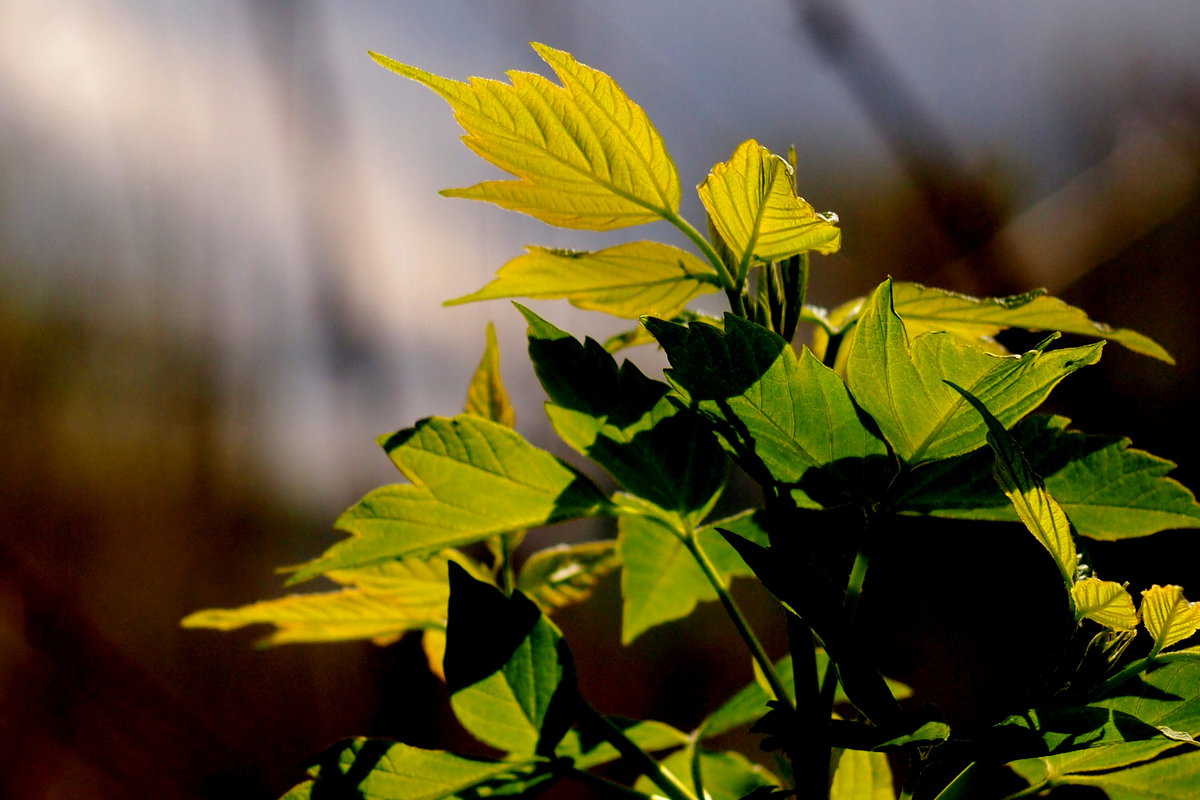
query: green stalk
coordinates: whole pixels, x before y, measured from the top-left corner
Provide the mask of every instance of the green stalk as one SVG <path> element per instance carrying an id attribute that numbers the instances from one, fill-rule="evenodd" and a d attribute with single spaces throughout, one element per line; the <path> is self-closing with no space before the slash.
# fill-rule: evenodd
<path id="1" fill-rule="evenodd" d="M 831 751 L 829 724 L 832 705 L 832 694 L 826 700 L 824 687 L 819 688 L 813 631 L 798 617 L 788 615 L 788 632 L 793 661 L 793 678 L 795 683 L 800 740 L 803 744 L 801 749 L 793 754 L 793 777 L 799 797 L 827 800 L 831 786 L 829 778 Z"/>
<path id="2" fill-rule="evenodd" d="M 663 218 L 683 233 L 696 246 L 715 269 L 727 291 L 740 291 L 740 284 L 736 281 L 715 249 L 691 224 L 676 213 L 664 214 Z"/>
<path id="3" fill-rule="evenodd" d="M 692 530 L 680 537 L 706 576 L 739 633 L 748 646 L 752 656 L 764 675 L 776 699 L 789 708 L 795 708 L 774 666 L 758 638 L 723 583 L 715 567 L 699 545 Z"/>
<path id="4" fill-rule="evenodd" d="M 964 800 L 969 797 L 968 793 L 974 773 L 978 766 L 978 762 L 972 762 L 965 767 L 933 800 Z"/>
<path id="5" fill-rule="evenodd" d="M 808 287 L 810 258 L 809 253 L 805 252 L 788 259 L 782 266 L 782 274 L 784 294 L 784 316 L 781 334 L 789 342 L 794 338 L 802 313 Z"/>
<path id="6" fill-rule="evenodd" d="M 671 800 L 698 800 L 689 790 L 640 747 L 626 736 L 624 732 L 580 697 L 579 705 L 581 717 L 580 723 L 585 726 L 590 726 L 596 734 L 614 746 L 620 754 L 650 779 Z"/>
<path id="7" fill-rule="evenodd" d="M 650 796 L 632 788 L 600 776 L 574 767 L 563 770 L 563 776 L 597 789 L 605 796 L 613 794 L 641 800 L 653 800 Z"/>

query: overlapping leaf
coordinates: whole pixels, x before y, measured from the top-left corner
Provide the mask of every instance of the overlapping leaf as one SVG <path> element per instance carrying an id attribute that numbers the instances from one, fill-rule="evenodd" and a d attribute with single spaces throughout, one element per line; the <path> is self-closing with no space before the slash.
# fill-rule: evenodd
<path id="1" fill-rule="evenodd" d="M 359 800 L 450 800 L 473 790 L 487 787 L 493 791 L 505 786 L 511 792 L 536 779 L 535 775 L 546 763 L 543 759 L 509 760 L 502 761 L 464 757 L 449 752 L 423 749 L 397 742 L 359 738 L 335 746 L 321 756 L 316 767 L 309 769 L 313 779 L 292 789 L 281 800 L 309 800 L 313 798 L 355 798 Z"/>
<path id="2" fill-rule="evenodd" d="M 1085 312 L 1039 290 L 1009 297 L 993 298 L 977 298 L 909 282 L 893 283 L 893 300 L 895 311 L 903 320 L 911 339 L 927 332 L 948 331 L 966 343 L 988 348 L 998 353 L 1008 352 L 991 338 L 1005 329 L 1014 328 L 1037 331 L 1070 333 L 1102 338 L 1117 342 L 1135 352 L 1170 363 L 1175 362 L 1166 351 L 1149 337 L 1129 329 L 1117 329 L 1090 319 Z"/>
<path id="3" fill-rule="evenodd" d="M 686 401 L 713 420 L 744 468 L 755 474 L 768 473 L 775 482 L 799 486 L 822 505 L 834 505 L 870 495 L 886 480 L 891 467 L 885 444 L 866 426 L 842 379 L 805 349 L 798 356 L 783 338 L 756 324 L 731 315 L 726 317 L 724 332 L 700 322 L 685 326 L 649 319 L 645 324 L 664 348 L 672 366 L 666 375 Z"/>
<path id="4" fill-rule="evenodd" d="M 529 321 L 529 352 L 537 374 L 551 399 L 546 410 L 559 436 L 576 450 L 604 467 L 627 490 L 667 511 L 698 523 L 723 485 L 726 473 L 726 458 L 704 421 L 670 402 L 668 385 L 645 377 L 631 361 L 620 366 L 594 339 L 581 343 L 526 309 L 521 309 Z"/>
<path id="5" fill-rule="evenodd" d="M 609 717 L 609 721 L 623 732 L 626 738 L 648 753 L 675 749 L 688 744 L 691 740 L 688 735 L 665 723 L 654 720 L 642 720 L 638 721 Z M 616 760 L 622 756 L 611 743 L 586 736 L 577 728 L 568 732 L 557 748 L 556 755 L 570 757 L 577 768 L 586 769 Z"/>
<path id="6" fill-rule="evenodd" d="M 830 800 L 895 800 L 895 793 L 892 776 L 887 754 L 856 750 L 843 750 L 838 758 L 830 792 Z"/>
<path id="7" fill-rule="evenodd" d="M 645 241 L 619 245 L 595 252 L 564 251 L 530 246 L 527 253 L 510 261 L 501 268 L 492 282 L 474 293 L 449 301 L 447 305 L 500 298 L 565 299 L 579 308 L 604 312 L 620 317 L 637 318 L 646 314 L 670 318 L 680 313 L 689 302 L 699 295 L 716 291 L 720 284 L 711 266 L 687 252 L 665 244 Z"/>
<path id="8" fill-rule="evenodd" d="M 1076 582 L 1071 588 L 1077 619 L 1087 618 L 1116 630 L 1134 630 L 1138 622 L 1138 615 L 1130 595 L 1124 586 L 1115 582 L 1102 580 L 1094 577 L 1087 577 Z"/>
<path id="9" fill-rule="evenodd" d="M 756 789 L 779 786 L 779 779 L 764 767 L 751 761 L 739 753 L 731 751 L 720 752 L 688 747 L 671 754 L 660 762 L 663 768 L 683 786 L 693 787 L 693 761 L 699 759 L 698 769 L 704 786 L 704 797 L 714 800 L 741 800 Z M 661 791 L 647 777 L 641 777 L 635 784 L 634 789 L 649 795 L 660 796 Z"/>
<path id="10" fill-rule="evenodd" d="M 374 53 L 372 57 L 384 67 L 427 86 L 448 101 L 466 132 L 465 143 L 481 157 L 517 177 L 512 181 L 487 181 L 465 189 L 445 190 L 443 195 L 482 200 L 532 215 L 552 225 L 578 229 L 608 230 L 652 221 L 677 212 L 681 195 L 679 176 L 662 140 L 644 112 L 610 77 L 575 60 L 570 54 L 539 44 L 531 46 L 553 69 L 563 84 L 559 86 L 539 75 L 516 71 L 507 73 L 512 85 L 476 77 L 465 83 L 443 78 Z"/>
<path id="11" fill-rule="evenodd" d="M 840 247 L 840 231 L 830 219 L 817 213 L 809 203 L 796 195 L 792 167 L 752 139 L 744 142 L 735 150 L 729 161 L 717 164 L 699 188 L 700 197 L 720 238 L 743 273 L 752 261 L 771 262 L 811 250 L 823 253 L 835 252 Z"/>
<path id="12" fill-rule="evenodd" d="M 573 518 L 607 513 L 609 505 L 602 493 L 582 475 L 504 426 L 470 414 L 451 418 L 432 417 L 379 441 L 397 467 L 413 483 L 377 488 L 340 517 L 335 526 L 353 535 L 330 548 L 322 557 L 298 568 L 291 581 L 305 580 L 330 571 L 431 552 L 484 539 L 499 534 Z"/>
<path id="13" fill-rule="evenodd" d="M 386 562 L 358 570 L 333 571 L 329 576 L 346 587 L 337 591 L 290 595 L 233 609 L 209 609 L 189 615 L 181 623 L 184 627 L 231 630 L 254 624 L 272 624 L 276 630 L 260 644 L 271 645 L 298 642 L 321 642 L 366 639 L 385 644 L 395 640 L 408 631 L 445 626 L 448 595 L 447 567 L 448 561 L 466 562 L 456 551 L 445 551 L 425 559 L 413 558 Z"/>
<path id="14" fill-rule="evenodd" d="M 716 592 L 676 532 L 665 522 L 650 517 L 622 516 L 619 521 L 618 548 L 623 566 L 622 577 L 623 612 L 622 621 L 622 641 L 626 645 L 651 627 L 688 616 L 698 603 L 717 599 Z M 747 538 L 764 543 L 766 536 L 752 511 L 712 524 L 696 532 L 697 541 L 727 584 L 732 577 L 749 575 L 750 571 L 738 555 L 715 530 L 719 527 L 733 530 Z"/>
<path id="15" fill-rule="evenodd" d="M 576 702 L 574 667 L 559 630 L 520 591 L 507 598 L 495 587 L 477 580 L 458 567 L 451 567 L 449 616 L 445 665 L 446 678 L 455 715 L 467 730 L 482 741 L 507 753 L 550 755 L 572 724 L 571 712 Z"/>
<path id="16" fill-rule="evenodd" d="M 1065 376 L 1099 359 L 1102 343 L 1050 351 L 1036 349 L 1019 356 L 997 356 L 962 344 L 950 333 L 928 333 L 909 341 L 903 322 L 893 309 L 891 279 L 884 282 L 867 302 L 851 337 L 845 377 L 857 403 L 871 415 L 897 454 L 910 465 L 947 458 L 971 451 L 984 443 L 986 427 L 981 417 L 972 411 L 963 396 L 947 384 L 954 383 L 978 398 L 1006 428 L 1037 407 Z"/>
<path id="17" fill-rule="evenodd" d="M 1200 527 L 1200 507 L 1191 491 L 1167 476 L 1175 464 L 1130 446 L 1128 438 L 1090 435 L 1066 429 L 1070 421 L 1064 417 L 1032 416 L 1013 427 L 1012 434 L 1080 534 L 1106 540 L 1143 536 L 1167 529 Z M 905 485 L 896 487 L 896 507 L 900 510 L 963 519 L 1016 520 L 1015 511 L 988 476 L 985 462 L 992 456 L 982 452 L 927 466 L 907 477 Z"/>

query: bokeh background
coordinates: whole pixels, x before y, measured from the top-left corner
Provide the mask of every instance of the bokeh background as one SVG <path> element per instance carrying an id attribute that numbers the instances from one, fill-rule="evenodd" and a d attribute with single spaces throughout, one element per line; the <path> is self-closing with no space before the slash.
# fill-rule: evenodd
<path id="1" fill-rule="evenodd" d="M 522 432 L 553 450 L 539 390 L 523 357 L 523 324 L 507 303 L 444 308 L 439 303 L 479 287 L 526 243 L 591 249 L 638 235 L 677 240 L 669 229 L 605 235 L 554 230 L 528 218 L 435 193 L 494 175 L 458 142 L 459 130 L 441 99 L 371 63 L 368 48 L 452 78 L 544 69 L 526 43 L 544 41 L 612 74 L 655 120 L 688 184 L 750 136 L 779 152 L 797 145 L 802 194 L 842 217 L 845 249 L 815 265 L 811 300 L 830 305 L 870 290 L 885 274 L 975 293 L 1009 293 L 1043 285 L 1112 324 L 1140 328 L 1176 354 L 1174 369 L 1109 347 L 1101 364 L 1069 379 L 1053 403 L 1086 431 L 1129 434 L 1138 446 L 1180 462 L 1177 478 L 1200 486 L 1200 458 L 1195 451 L 1200 279 L 1200 4 L 1172 1 L 782 0 L 331 2 L 327 0 L 0 0 L 0 796 L 18 798 L 273 798 L 301 778 L 303 761 L 344 735 L 388 735 L 427 747 L 462 742 L 414 642 L 253 649 L 259 630 L 229 635 L 178 629 L 179 618 L 201 607 L 238 605 L 280 592 L 275 567 L 310 559 L 336 538 L 330 522 L 371 487 L 397 479 L 373 438 L 427 415 L 457 413 L 489 320 L 496 321 Z M 1017 571 L 1030 543 L 1010 532 L 940 525 L 908 530 L 863 600 L 889 668 L 967 724 L 987 718 L 978 697 L 1004 695 L 1013 648 L 1038 627 L 1036 604 L 1015 614 L 987 589 L 1012 585 L 1035 597 L 1037 578 Z M 749 680 L 750 667 L 712 608 L 619 648 L 616 581 L 608 580 L 594 604 L 562 614 L 588 692 L 603 710 L 695 725 L 720 693 Z M 1093 553 L 1107 577 L 1200 587 L 1193 533 L 1173 532 Z M 537 310 L 577 334 L 608 335 L 623 325 L 553 303 Z M 770 604 L 743 586 L 741 596 L 782 648 Z M 685 197 L 684 215 L 702 224 L 698 200 Z M 572 528 L 574 536 L 611 536 L 604 526 Z"/>

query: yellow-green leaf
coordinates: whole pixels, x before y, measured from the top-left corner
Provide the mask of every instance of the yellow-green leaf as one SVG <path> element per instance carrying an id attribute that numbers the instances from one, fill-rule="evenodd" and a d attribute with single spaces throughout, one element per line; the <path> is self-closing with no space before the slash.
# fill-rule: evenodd
<path id="1" fill-rule="evenodd" d="M 1115 582 L 1102 580 L 1094 577 L 1088 577 L 1077 581 L 1071 589 L 1075 607 L 1076 620 L 1087 618 L 1113 629 L 1120 630 L 1134 630 L 1139 619 L 1131 596 L 1124 586 Z"/>
<path id="2" fill-rule="evenodd" d="M 811 250 L 826 254 L 834 252 L 840 247 L 840 231 L 830 219 L 816 212 L 810 204 L 796 195 L 792 170 L 788 163 L 751 139 L 741 144 L 728 161 L 716 165 L 699 189 L 699 194 L 714 226 L 744 273 L 751 261 L 770 262 Z"/>
<path id="3" fill-rule="evenodd" d="M 494 325 L 489 323 L 486 330 L 486 343 L 483 355 L 469 385 L 464 409 L 466 413 L 473 414 L 511 428 L 515 426 L 515 414 L 501 376 L 498 345 Z"/>
<path id="4" fill-rule="evenodd" d="M 562 227 L 596 230 L 609 230 L 648 222 L 677 213 L 682 192 L 677 171 L 661 138 L 642 109 L 630 100 L 611 77 L 576 61 L 570 54 L 536 43 L 531 46 L 554 70 L 563 86 L 535 74 L 510 70 L 511 85 L 473 77 L 466 83 L 443 78 L 374 53 L 372 57 L 384 67 L 427 86 L 448 101 L 467 134 L 463 141 L 482 158 L 517 177 L 515 181 L 486 181 L 469 188 L 443 191 L 443 195 L 488 201 Z"/>
<path id="5" fill-rule="evenodd" d="M 1152 653 L 1156 654 L 1169 647 L 1192 636 L 1200 627 L 1200 604 L 1187 602 L 1182 588 L 1176 585 L 1160 586 L 1156 584 L 1149 589 L 1143 591 L 1140 611 L 1144 624 L 1154 641 Z"/>
<path id="6" fill-rule="evenodd" d="M 532 554 L 523 566 L 516 587 L 545 610 L 552 610 L 579 602 L 591 595 L 601 578 L 615 570 L 620 564 L 614 541 L 593 541 L 573 545 L 561 544 Z"/>
<path id="7" fill-rule="evenodd" d="M 886 753 L 855 750 L 843 750 L 838 760 L 830 792 L 830 800 L 895 800 L 892 775 Z"/>
<path id="8" fill-rule="evenodd" d="M 647 315 L 669 318 L 677 316 L 695 296 L 716 291 L 719 287 L 719 279 L 708 264 L 687 252 L 665 244 L 645 241 L 619 245 L 595 252 L 581 252 L 529 247 L 527 253 L 505 264 L 492 282 L 476 292 L 447 302 L 448 305 L 499 298 L 565 299 L 580 308 L 605 312 L 622 318 L 636 318 Z"/>
<path id="9" fill-rule="evenodd" d="M 1046 489 L 1041 477 L 1034 472 L 1025 455 L 1011 435 L 980 400 L 963 389 L 951 384 L 979 412 L 988 427 L 987 441 L 995 453 L 994 476 L 1001 489 L 1012 503 L 1018 516 L 1028 529 L 1053 557 L 1067 586 L 1073 586 L 1076 563 L 1076 550 L 1068 519 L 1060 506 Z"/>
<path id="10" fill-rule="evenodd" d="M 1149 337 L 1129 329 L 1119 329 L 1090 319 L 1084 311 L 1046 293 L 1043 289 L 1002 298 L 977 298 L 909 282 L 895 282 L 893 288 L 894 309 L 903 319 L 911 338 L 926 332 L 947 331 L 964 341 L 997 353 L 1008 352 L 991 338 L 1008 327 L 1036 331 L 1055 331 L 1109 339 L 1135 352 L 1170 363 L 1175 363 L 1169 353 Z"/>
<path id="11" fill-rule="evenodd" d="M 265 646 L 299 642 L 326 642 L 369 638 L 379 644 L 391 643 L 407 631 L 445 625 L 448 599 L 447 562 L 465 560 L 459 554 L 448 551 L 427 559 L 414 558 L 394 561 L 361 570 L 337 571 L 329 576 L 348 587 L 334 592 L 294 594 L 233 609 L 208 609 L 189 615 L 181 623 L 184 627 L 231 630 L 254 624 L 272 624 L 276 630 L 260 643 Z"/>

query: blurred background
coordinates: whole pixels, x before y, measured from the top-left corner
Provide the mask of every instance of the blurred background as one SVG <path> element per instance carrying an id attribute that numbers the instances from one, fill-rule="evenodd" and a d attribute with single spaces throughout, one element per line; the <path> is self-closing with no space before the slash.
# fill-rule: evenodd
<path id="1" fill-rule="evenodd" d="M 526 43 L 543 41 L 613 75 L 659 127 L 688 186 L 750 136 L 778 152 L 797 145 L 801 193 L 842 218 L 843 252 L 815 262 L 811 301 L 831 305 L 868 291 L 886 274 L 974 293 L 1010 293 L 1044 285 L 1104 321 L 1149 333 L 1179 359 L 1174 368 L 1109 347 L 1102 363 L 1065 382 L 1053 405 L 1087 431 L 1128 434 L 1137 446 L 1181 463 L 1176 478 L 1200 486 L 1200 460 L 1190 444 L 1198 392 L 1200 265 L 1200 5 L 1167 0 L 1034 2 L 813 0 L 404 2 L 95 0 L 0 0 L 0 728 L 0 796 L 18 798 L 274 798 L 302 777 L 303 761 L 344 735 L 379 734 L 430 747 L 460 740 L 415 642 L 252 649 L 260 630 L 229 635 L 178 629 L 179 618 L 202 607 L 238 605 L 281 593 L 276 567 L 313 558 L 335 539 L 331 520 L 368 490 L 397 477 L 373 439 L 428 415 L 457 413 L 489 320 L 496 321 L 522 433 L 557 452 L 524 351 L 523 324 L 507 303 L 442 308 L 440 302 L 478 288 L 526 243 L 586 249 L 642 237 L 679 241 L 668 228 L 601 234 L 561 231 L 487 205 L 438 197 L 438 189 L 470 185 L 495 173 L 463 147 L 450 111 L 437 96 L 374 65 L 368 48 L 451 78 L 545 69 Z M 906 586 L 931 584 L 940 600 L 976 594 L 982 580 L 1010 580 L 1025 538 L 942 525 L 914 529 L 865 611 L 881 631 L 906 630 L 880 654 L 891 670 L 967 723 L 987 717 L 975 698 L 1000 686 L 993 674 L 1034 622 L 968 603 L 924 604 L 905 598 Z M 617 581 L 609 580 L 594 603 L 562 614 L 588 692 L 603 710 L 695 725 L 715 695 L 748 681 L 751 669 L 712 608 L 619 648 Z M 1107 577 L 1200 587 L 1191 532 L 1170 532 L 1093 554 Z M 571 332 L 603 337 L 625 326 L 554 303 L 534 307 Z M 769 604 L 743 588 L 743 598 L 783 647 Z M 684 216 L 702 225 L 699 202 L 685 192 Z M 983 655 L 965 661 L 958 644 L 979 640 Z M 603 525 L 575 535 L 610 536 Z M 653 369 L 657 354 L 633 355 Z"/>

